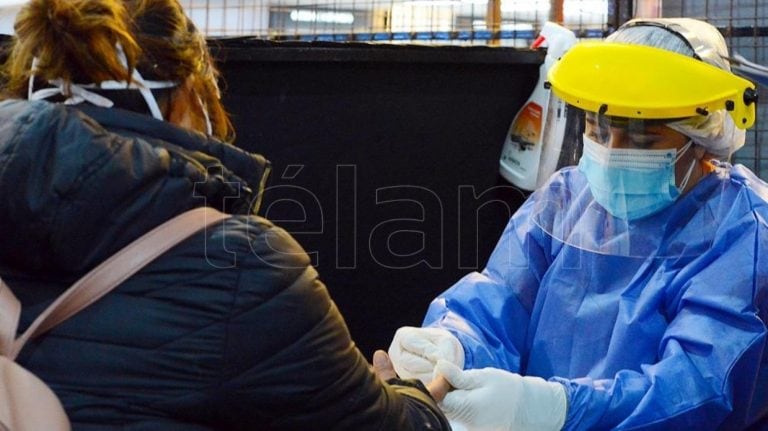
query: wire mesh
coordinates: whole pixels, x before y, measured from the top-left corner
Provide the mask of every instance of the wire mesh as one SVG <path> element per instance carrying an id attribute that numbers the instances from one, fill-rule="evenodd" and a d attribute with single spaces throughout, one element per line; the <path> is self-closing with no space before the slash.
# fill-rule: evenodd
<path id="1" fill-rule="evenodd" d="M 768 3 L 764 0 L 229 0 L 179 0 L 186 11 L 201 31 L 210 37 L 243 36 L 274 40 L 327 41 L 351 41 L 469 45 L 528 46 L 548 19 L 559 21 L 582 38 L 602 38 L 632 16 L 631 11 L 648 2 L 660 4 L 663 17 L 690 17 L 704 20 L 718 27 L 726 38 L 731 53 L 737 53 L 758 64 L 768 65 Z M 762 178 L 768 179 L 768 144 L 765 139 L 768 132 L 767 98 L 763 96 L 758 103 L 756 126 L 748 131 L 745 147 L 734 155 L 734 161 L 746 165 Z M 0 8 L 0 33 L 12 34 L 12 19 L 20 5 Z M 768 88 L 759 86 L 759 94 L 768 94 Z M 498 19 L 490 19 L 493 15 L 498 1 Z"/>
<path id="2" fill-rule="evenodd" d="M 725 37 L 731 54 L 737 53 L 758 64 L 768 65 L 768 2 L 760 0 L 665 0 L 663 4 L 663 17 L 690 17 L 704 20 L 718 27 Z M 754 127 L 747 132 L 745 147 L 734 154 L 733 162 L 741 163 L 753 170 L 760 178 L 768 179 L 768 144 L 765 140 L 768 129 L 767 97 L 758 100 L 757 119 Z M 768 88 L 759 85 L 758 92 L 762 95 L 768 95 Z"/>
<path id="3" fill-rule="evenodd" d="M 246 36 L 274 40 L 325 41 L 351 41 L 469 45 L 529 46 L 545 21 L 558 17 L 582 38 L 603 37 L 631 16 L 631 10 L 637 10 L 642 0 L 371 0 L 181 0 L 188 14 L 200 29 L 209 36 Z M 719 28 L 726 38 L 732 53 L 738 53 L 759 64 L 768 65 L 768 2 L 760 0 L 657 0 L 663 17 L 689 17 L 705 20 Z M 734 161 L 746 165 L 762 178 L 768 178 L 768 146 L 764 139 L 768 130 L 767 100 L 763 98 L 758 105 L 758 122 L 748 133 L 745 147 L 734 155 Z M 499 1 L 497 20 L 492 8 Z M 760 92 L 767 95 L 766 88 L 760 87 Z"/>
<path id="4" fill-rule="evenodd" d="M 489 10 L 497 0 L 408 0 L 183 0 L 182 4 L 198 27 L 209 36 L 249 36 L 273 40 L 330 41 L 364 41 L 368 42 L 450 44 L 496 44 L 504 46 L 527 46 L 536 35 L 544 22 L 550 19 L 556 7 L 561 7 L 565 24 L 584 37 L 603 37 L 607 30 L 608 0 L 499 0 L 500 12 L 498 22 L 489 18 Z"/>

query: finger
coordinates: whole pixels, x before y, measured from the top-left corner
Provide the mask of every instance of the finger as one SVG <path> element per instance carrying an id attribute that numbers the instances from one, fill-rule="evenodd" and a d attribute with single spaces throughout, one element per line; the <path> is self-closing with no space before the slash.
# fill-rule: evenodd
<path id="1" fill-rule="evenodd" d="M 401 378 L 417 378 L 426 384 L 432 380 L 434 364 L 425 359 L 412 354 L 403 352 L 399 357 L 392 357 L 395 371 Z"/>
<path id="2" fill-rule="evenodd" d="M 454 364 L 445 360 L 439 360 L 435 368 L 435 372 L 443 376 L 450 384 L 452 386 L 457 389 L 473 389 L 479 386 L 473 376 L 473 370 L 463 371 Z"/>
<path id="3" fill-rule="evenodd" d="M 373 368 L 375 373 L 381 380 L 386 381 L 397 377 L 397 375 L 387 353 L 382 350 L 377 350 L 373 356 Z"/>
<path id="4" fill-rule="evenodd" d="M 432 340 L 422 337 L 406 337 L 401 340 L 401 346 L 404 351 L 407 351 L 425 358 L 429 358 L 437 353 L 437 347 Z"/>
<path id="5" fill-rule="evenodd" d="M 440 407 L 446 415 L 448 417 L 453 420 L 459 420 L 465 422 L 471 422 L 471 419 L 467 410 L 466 399 L 469 392 L 464 390 L 454 390 L 454 391 L 447 393 L 440 404 Z"/>
<path id="6" fill-rule="evenodd" d="M 411 373 L 432 373 L 436 364 L 428 360 L 410 353 L 404 353 L 401 357 L 397 368 L 402 368 Z"/>
<path id="7" fill-rule="evenodd" d="M 447 393 L 452 389 L 451 385 L 442 375 L 438 375 L 427 387 L 428 390 L 432 396 L 438 403 L 442 402 Z"/>

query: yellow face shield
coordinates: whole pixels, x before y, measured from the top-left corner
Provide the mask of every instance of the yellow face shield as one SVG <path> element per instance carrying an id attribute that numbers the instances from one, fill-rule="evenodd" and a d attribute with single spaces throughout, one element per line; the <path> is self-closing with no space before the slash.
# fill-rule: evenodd
<path id="1" fill-rule="evenodd" d="M 699 60 L 680 54 L 657 48 L 638 45 L 598 42 L 583 42 L 571 48 L 549 71 L 548 80 L 554 93 L 566 102 L 577 107 L 603 115 L 639 119 L 668 119 L 692 117 L 724 109 L 728 111 L 737 127 L 745 130 L 754 124 L 757 95 L 754 83 Z"/>

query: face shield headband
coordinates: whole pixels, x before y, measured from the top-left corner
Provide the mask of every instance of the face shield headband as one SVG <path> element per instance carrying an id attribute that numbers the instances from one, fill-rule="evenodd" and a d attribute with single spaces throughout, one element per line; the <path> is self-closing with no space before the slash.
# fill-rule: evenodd
<path id="1" fill-rule="evenodd" d="M 711 64 L 725 70 L 729 70 L 728 63 L 712 46 L 703 42 L 695 32 L 683 25 L 662 20 L 654 21 L 638 20 L 634 20 L 625 24 L 626 27 L 649 26 L 661 28 L 672 33 L 676 36 L 690 48 L 695 59 Z"/>
<path id="2" fill-rule="evenodd" d="M 754 124 L 757 95 L 754 84 L 725 70 L 687 56 L 662 49 L 638 45 L 600 42 L 582 42 L 571 48 L 549 71 L 548 80 L 554 93 L 571 105 L 602 115 L 648 120 L 705 116 L 722 109 L 729 114 L 738 128 L 747 129 Z"/>

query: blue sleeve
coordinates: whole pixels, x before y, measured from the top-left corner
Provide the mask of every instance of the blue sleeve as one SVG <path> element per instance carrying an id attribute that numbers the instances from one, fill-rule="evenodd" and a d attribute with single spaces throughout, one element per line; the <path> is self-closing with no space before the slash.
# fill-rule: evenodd
<path id="1" fill-rule="evenodd" d="M 569 398 L 569 409 L 564 430 L 638 429 L 649 430 L 696 429 L 742 429 L 768 411 L 768 401 L 765 394 L 768 363 L 766 352 L 765 302 L 768 265 L 768 239 L 765 220 L 742 222 L 726 231 L 714 244 L 711 252 L 694 260 L 678 276 L 688 278 L 679 292 L 668 292 L 668 313 L 671 319 L 659 346 L 657 363 L 643 365 L 640 371 L 621 370 L 611 379 L 600 380 L 551 378 L 564 384 Z"/>
<path id="2" fill-rule="evenodd" d="M 479 368 L 492 366 L 514 371 L 520 371 L 526 335 L 533 303 L 541 278 L 549 265 L 549 253 L 545 253 L 542 245 L 545 238 L 537 231 L 528 219 L 534 201 L 530 197 L 511 219 L 489 260 L 487 267 L 480 273 L 474 272 L 467 275 L 431 303 L 422 326 L 445 328 L 456 335 L 463 345 L 465 353 L 465 368 Z"/>

